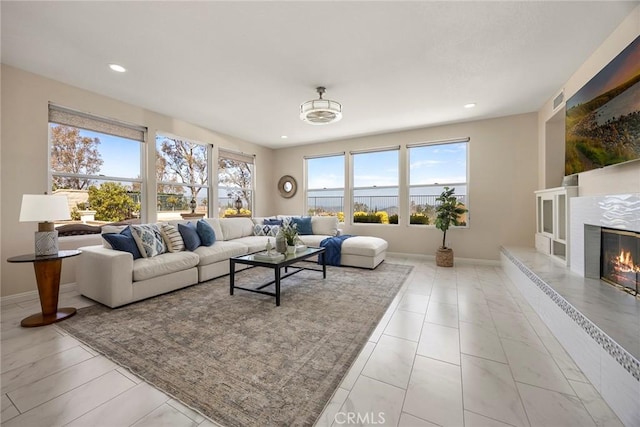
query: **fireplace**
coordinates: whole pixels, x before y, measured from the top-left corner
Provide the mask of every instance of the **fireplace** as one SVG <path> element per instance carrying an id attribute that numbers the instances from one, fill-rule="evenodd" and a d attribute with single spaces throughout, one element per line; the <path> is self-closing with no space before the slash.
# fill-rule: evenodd
<path id="1" fill-rule="evenodd" d="M 602 280 L 614 285 L 622 287 L 626 291 L 637 296 L 640 291 L 640 233 L 632 231 L 621 230 L 608 228 L 601 228 L 600 273 Z"/>

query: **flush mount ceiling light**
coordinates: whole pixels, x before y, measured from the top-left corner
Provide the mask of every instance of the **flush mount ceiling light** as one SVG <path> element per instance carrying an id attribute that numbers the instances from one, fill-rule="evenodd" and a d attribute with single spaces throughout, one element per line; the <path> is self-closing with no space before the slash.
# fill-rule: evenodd
<path id="1" fill-rule="evenodd" d="M 123 73 L 127 70 L 122 66 L 117 64 L 109 64 L 109 68 L 114 71 L 122 73 Z"/>
<path id="2" fill-rule="evenodd" d="M 469 109 L 470 108 L 474 108 L 476 105 L 476 103 L 467 103 L 469 104 L 465 104 L 464 107 L 465 108 Z"/>
<path id="3" fill-rule="evenodd" d="M 316 89 L 319 95 L 319 99 L 305 102 L 300 106 L 300 119 L 312 125 L 320 125 L 327 124 L 339 121 L 342 117 L 342 105 L 338 102 L 331 100 L 326 100 L 322 98 L 325 91 L 325 87 L 317 87 Z"/>

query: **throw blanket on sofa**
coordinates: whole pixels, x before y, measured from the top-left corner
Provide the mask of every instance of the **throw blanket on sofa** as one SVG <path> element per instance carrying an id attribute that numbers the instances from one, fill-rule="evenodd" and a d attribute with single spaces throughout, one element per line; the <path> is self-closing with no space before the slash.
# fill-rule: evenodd
<path id="1" fill-rule="evenodd" d="M 341 247 L 344 240 L 348 238 L 353 237 L 352 235 L 339 235 L 341 236 L 329 237 L 321 241 L 320 246 L 325 248 L 325 260 L 327 265 L 340 266 L 341 260 Z M 317 261 L 320 263 L 320 260 Z"/>

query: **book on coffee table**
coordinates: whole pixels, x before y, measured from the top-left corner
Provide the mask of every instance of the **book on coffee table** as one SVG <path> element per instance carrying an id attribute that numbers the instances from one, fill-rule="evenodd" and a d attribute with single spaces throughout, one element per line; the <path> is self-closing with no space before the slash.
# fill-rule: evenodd
<path id="1" fill-rule="evenodd" d="M 269 253 L 265 252 L 260 252 L 253 255 L 254 259 L 258 260 L 267 261 L 279 261 L 285 259 L 285 255 L 274 251 L 274 252 Z"/>

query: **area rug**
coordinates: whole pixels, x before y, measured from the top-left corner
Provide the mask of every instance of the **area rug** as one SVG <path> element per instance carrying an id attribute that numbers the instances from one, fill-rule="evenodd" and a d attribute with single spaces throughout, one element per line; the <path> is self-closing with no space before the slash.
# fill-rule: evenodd
<path id="1" fill-rule="evenodd" d="M 327 278 L 323 280 L 321 272 L 303 271 L 282 281 L 281 307 L 275 307 L 275 298 L 239 290 L 230 297 L 228 276 L 116 309 L 96 305 L 78 310 L 77 315 L 57 324 L 65 331 L 157 387 L 224 426 L 313 425 L 410 272 L 411 266 L 382 263 L 375 271 L 344 267 L 327 267 Z M 273 270 L 254 268 L 236 274 L 236 285 L 248 286 L 271 280 Z"/>

